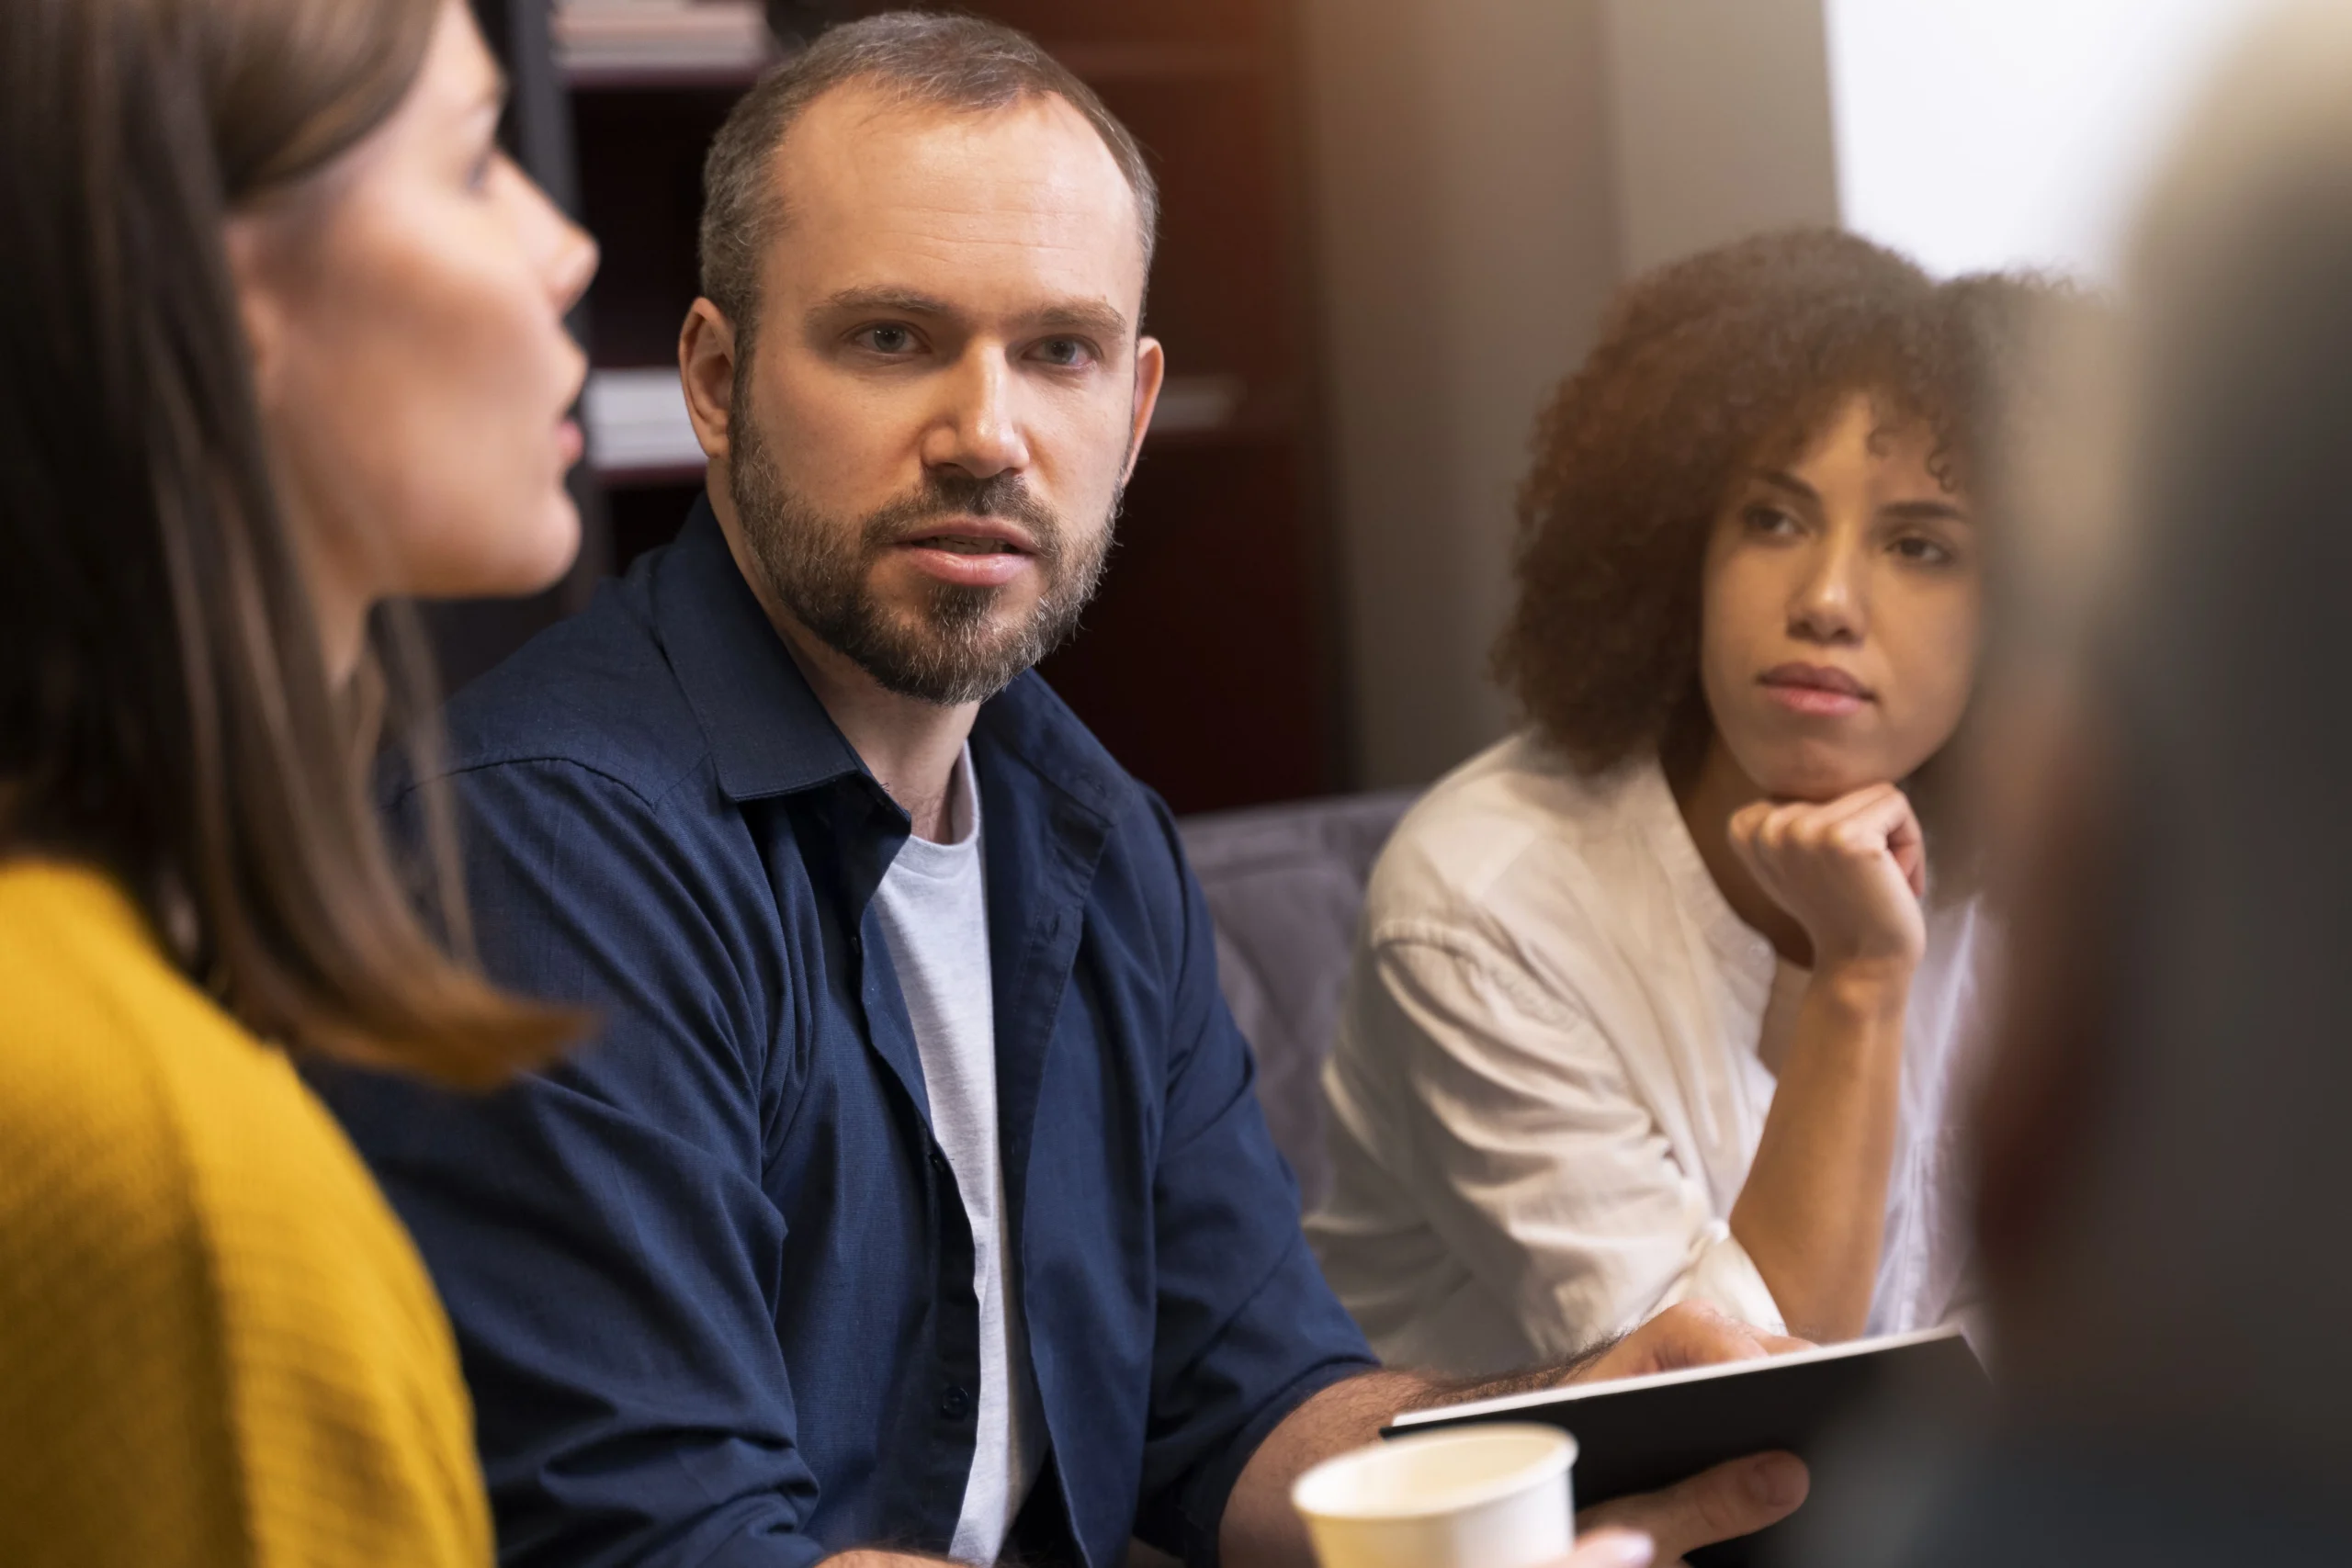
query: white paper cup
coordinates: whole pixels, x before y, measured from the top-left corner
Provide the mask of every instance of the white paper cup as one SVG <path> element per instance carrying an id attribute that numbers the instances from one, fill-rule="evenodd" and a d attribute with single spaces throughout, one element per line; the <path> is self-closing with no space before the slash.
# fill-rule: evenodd
<path id="1" fill-rule="evenodd" d="M 1569 1472 L 1577 1450 L 1574 1438 L 1554 1427 L 1497 1423 L 1405 1438 L 1340 1455 L 1306 1472 L 1293 1489 L 1293 1502 L 1307 1524 L 1320 1568 L 1533 1568 L 1566 1554 L 1573 1542 L 1573 1506 Z"/>

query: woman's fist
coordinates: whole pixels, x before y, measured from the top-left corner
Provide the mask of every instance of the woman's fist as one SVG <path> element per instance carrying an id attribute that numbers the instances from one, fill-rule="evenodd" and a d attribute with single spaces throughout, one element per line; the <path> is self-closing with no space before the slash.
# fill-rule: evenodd
<path id="1" fill-rule="evenodd" d="M 1893 784 L 1877 784 L 1823 804 L 1756 802 L 1735 813 L 1728 823 L 1731 845 L 1760 886 L 1804 927 L 1812 942 L 1816 974 L 1856 964 L 1900 969 L 1906 975 L 1924 953 L 1925 847 L 1921 830 L 1905 795 Z"/>

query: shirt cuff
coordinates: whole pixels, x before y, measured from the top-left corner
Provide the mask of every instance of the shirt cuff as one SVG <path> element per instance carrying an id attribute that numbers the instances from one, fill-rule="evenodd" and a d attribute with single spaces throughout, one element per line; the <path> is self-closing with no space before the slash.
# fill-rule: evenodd
<path id="1" fill-rule="evenodd" d="M 836 1553 L 808 1535 L 777 1530 L 772 1521 L 754 1521 L 729 1534 L 714 1551 L 694 1552 L 673 1559 L 660 1554 L 635 1562 L 691 1563 L 694 1568 L 812 1568 Z"/>
<path id="2" fill-rule="evenodd" d="M 1186 1568 L 1218 1568 L 1222 1518 L 1231 1493 L 1252 1456 L 1278 1426 L 1308 1400 L 1326 1388 L 1379 1368 L 1376 1361 L 1337 1357 L 1314 1367 L 1265 1403 L 1257 1415 L 1214 1460 L 1204 1463 L 1185 1486 L 1181 1513 L 1188 1540 L 1180 1543 Z"/>
<path id="3" fill-rule="evenodd" d="M 1784 1316 L 1749 1255 L 1731 1233 L 1726 1221 L 1711 1221 L 1697 1237 L 1691 1260 L 1657 1305 L 1657 1311 L 1688 1300 L 1706 1303 L 1758 1329 L 1782 1336 L 1787 1333 Z"/>

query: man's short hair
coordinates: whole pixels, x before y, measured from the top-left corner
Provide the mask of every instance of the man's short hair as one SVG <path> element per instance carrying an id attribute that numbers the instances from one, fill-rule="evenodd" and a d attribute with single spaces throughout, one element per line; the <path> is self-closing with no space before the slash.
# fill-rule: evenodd
<path id="1" fill-rule="evenodd" d="M 982 115 L 1035 98 L 1059 97 L 1080 112 L 1099 134 L 1134 193 L 1147 272 L 1157 239 L 1157 186 L 1139 144 L 1086 85 L 1024 35 L 1002 25 L 964 17 L 894 10 L 831 28 L 799 54 L 771 71 L 732 108 L 706 157 L 699 241 L 700 289 L 735 326 L 740 352 L 748 352 L 758 310 L 761 257 L 786 219 L 786 198 L 773 170 L 774 158 L 793 124 L 812 103 L 835 87 L 854 84 L 873 89 L 896 105 L 932 107 L 954 112 Z"/>

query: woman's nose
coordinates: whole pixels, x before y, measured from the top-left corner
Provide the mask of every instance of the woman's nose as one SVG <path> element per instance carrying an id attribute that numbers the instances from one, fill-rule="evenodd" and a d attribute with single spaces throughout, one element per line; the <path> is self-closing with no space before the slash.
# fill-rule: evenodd
<path id="1" fill-rule="evenodd" d="M 561 211 L 537 185 L 515 168 L 514 174 L 520 186 L 521 209 L 518 227 L 531 262 L 559 315 L 568 315 L 584 295 L 600 264 L 600 250 L 594 239 Z"/>
<path id="2" fill-rule="evenodd" d="M 1808 640 L 1827 643 L 1858 641 L 1867 626 L 1867 591 L 1862 580 L 1860 551 L 1834 540 L 1827 542 L 1812 561 L 1791 606 L 1790 627 L 1792 634 Z"/>
<path id="3" fill-rule="evenodd" d="M 560 214 L 555 218 L 560 229 L 560 239 L 548 273 L 551 295 L 560 312 L 567 315 L 584 295 L 600 265 L 601 252 L 596 241 L 582 229 Z"/>

